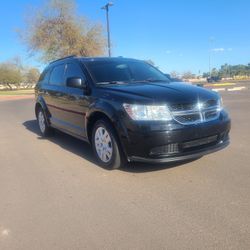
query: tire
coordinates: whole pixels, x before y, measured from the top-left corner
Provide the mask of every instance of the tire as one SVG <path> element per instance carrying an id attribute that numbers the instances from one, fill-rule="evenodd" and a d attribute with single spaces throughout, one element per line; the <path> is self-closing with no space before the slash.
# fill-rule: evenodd
<path id="1" fill-rule="evenodd" d="M 44 112 L 42 108 L 40 107 L 37 112 L 37 120 L 40 132 L 41 133 L 43 137 L 47 137 L 51 135 L 53 131 L 51 127 L 49 126 Z"/>
<path id="2" fill-rule="evenodd" d="M 98 162 L 102 167 L 112 170 L 113 169 L 117 169 L 121 167 L 125 164 L 125 158 L 121 149 L 120 143 L 118 138 L 112 126 L 109 121 L 102 119 L 103 120 L 98 120 L 95 124 L 92 131 L 92 136 L 91 140 L 93 151 Z"/>

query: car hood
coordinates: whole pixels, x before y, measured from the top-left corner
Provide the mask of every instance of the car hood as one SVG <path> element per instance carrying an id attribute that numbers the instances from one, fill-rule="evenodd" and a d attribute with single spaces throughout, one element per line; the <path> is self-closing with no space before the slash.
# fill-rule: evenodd
<path id="1" fill-rule="evenodd" d="M 147 83 L 125 84 L 109 85 L 104 87 L 108 92 L 114 94 L 110 98 L 115 94 L 117 97 L 117 95 L 121 98 L 125 98 L 128 102 L 132 101 L 133 102 L 168 103 L 191 103 L 197 101 L 205 101 L 218 98 L 218 94 L 204 88 L 195 86 L 188 83 L 181 83 L 177 82 L 169 83 Z"/>

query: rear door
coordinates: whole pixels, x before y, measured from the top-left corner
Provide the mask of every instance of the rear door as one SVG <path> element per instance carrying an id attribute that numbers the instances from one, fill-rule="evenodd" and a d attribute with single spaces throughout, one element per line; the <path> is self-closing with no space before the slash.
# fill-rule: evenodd
<path id="1" fill-rule="evenodd" d="M 63 105 L 63 101 L 62 99 L 65 86 L 65 68 L 66 64 L 62 63 L 55 66 L 51 69 L 50 78 L 45 90 L 45 98 L 47 105 L 49 111 L 51 116 L 50 120 L 52 125 L 64 129 L 63 119 L 64 119 L 62 107 Z"/>

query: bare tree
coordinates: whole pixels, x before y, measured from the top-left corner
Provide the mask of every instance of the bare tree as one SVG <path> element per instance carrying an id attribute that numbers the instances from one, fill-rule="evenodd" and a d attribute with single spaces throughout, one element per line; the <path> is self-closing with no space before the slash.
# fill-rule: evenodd
<path id="1" fill-rule="evenodd" d="M 22 40 L 27 45 L 30 55 L 39 55 L 44 62 L 47 62 L 55 59 L 74 54 L 74 55 L 85 56 L 94 56 L 103 55 L 105 50 L 105 40 L 103 34 L 103 30 L 101 24 L 93 24 L 85 18 L 77 15 L 75 0 L 47 0 L 44 6 L 32 10 L 33 14 L 27 13 L 26 25 L 24 30 L 19 31 Z"/>
<path id="2" fill-rule="evenodd" d="M 190 79 L 195 78 L 195 73 L 194 75 L 191 71 L 187 71 L 183 73 L 182 76 L 183 79 Z"/>
<path id="3" fill-rule="evenodd" d="M 38 81 L 40 74 L 39 70 L 36 68 L 29 68 L 26 73 L 24 77 L 25 77 L 25 82 L 30 84 L 34 84 Z"/>
<path id="4" fill-rule="evenodd" d="M 174 78 L 175 79 L 179 78 L 179 73 L 176 71 L 171 71 L 170 74 L 171 78 Z"/>

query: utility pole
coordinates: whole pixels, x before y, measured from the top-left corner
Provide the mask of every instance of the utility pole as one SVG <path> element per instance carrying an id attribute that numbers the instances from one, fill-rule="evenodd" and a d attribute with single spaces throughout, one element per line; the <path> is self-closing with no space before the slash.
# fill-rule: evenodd
<path id="1" fill-rule="evenodd" d="M 109 19 L 109 7 L 113 6 L 113 4 L 114 3 L 110 2 L 108 3 L 100 9 L 106 10 L 106 17 L 107 27 L 108 43 L 108 52 L 110 58 L 111 56 L 111 49 L 110 34 Z"/>
<path id="2" fill-rule="evenodd" d="M 209 75 L 211 78 L 211 59 L 212 47 L 212 43 L 214 40 L 213 36 L 212 38 L 211 36 L 209 39 Z"/>

